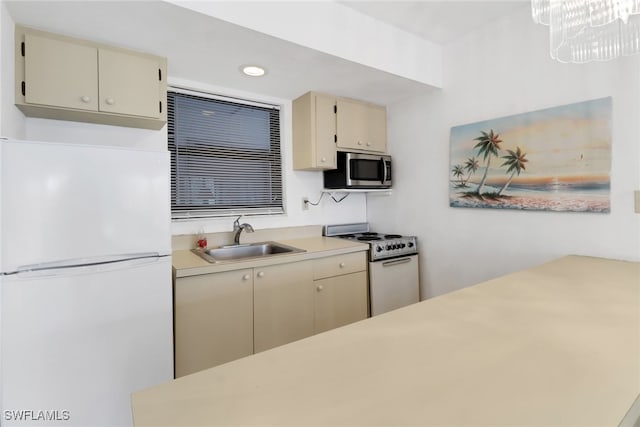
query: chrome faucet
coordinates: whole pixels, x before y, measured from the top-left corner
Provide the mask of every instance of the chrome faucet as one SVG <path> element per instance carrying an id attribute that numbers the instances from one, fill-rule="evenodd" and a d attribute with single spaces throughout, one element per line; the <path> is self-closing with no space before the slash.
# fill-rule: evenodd
<path id="1" fill-rule="evenodd" d="M 255 231 L 254 230 L 253 228 L 250 224 L 246 223 L 240 224 L 239 221 L 242 215 L 241 215 L 236 218 L 236 219 L 233 224 L 233 231 L 235 232 L 234 239 L 234 243 L 235 245 L 239 245 L 240 241 L 240 236 L 243 230 L 250 233 Z"/>

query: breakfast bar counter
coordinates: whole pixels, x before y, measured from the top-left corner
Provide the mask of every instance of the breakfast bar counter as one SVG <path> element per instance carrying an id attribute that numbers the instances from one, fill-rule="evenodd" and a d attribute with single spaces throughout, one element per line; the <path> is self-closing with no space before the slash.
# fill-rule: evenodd
<path id="1" fill-rule="evenodd" d="M 640 374 L 640 263 L 576 256 L 570 256 L 486 282 L 171 381 L 133 394 L 132 401 L 135 426 L 309 426 L 408 426 L 633 426 L 639 416 Z"/>

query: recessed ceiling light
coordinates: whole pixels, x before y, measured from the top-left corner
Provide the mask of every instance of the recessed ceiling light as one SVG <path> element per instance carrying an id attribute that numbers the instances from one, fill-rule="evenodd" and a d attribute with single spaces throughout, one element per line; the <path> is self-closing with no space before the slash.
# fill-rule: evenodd
<path id="1" fill-rule="evenodd" d="M 249 76 L 254 77 L 258 77 L 262 76 L 266 74 L 266 70 L 263 68 L 259 66 L 253 65 L 248 65 L 246 66 L 242 66 L 241 68 L 243 73 Z"/>

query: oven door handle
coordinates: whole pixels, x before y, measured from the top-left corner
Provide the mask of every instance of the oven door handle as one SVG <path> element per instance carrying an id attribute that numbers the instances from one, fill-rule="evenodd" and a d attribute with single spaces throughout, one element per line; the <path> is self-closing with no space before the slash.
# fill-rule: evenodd
<path id="1" fill-rule="evenodd" d="M 382 266 L 384 267 L 388 267 L 406 263 L 411 262 L 411 258 L 410 257 L 406 257 L 408 258 L 405 258 L 394 260 L 382 262 Z"/>

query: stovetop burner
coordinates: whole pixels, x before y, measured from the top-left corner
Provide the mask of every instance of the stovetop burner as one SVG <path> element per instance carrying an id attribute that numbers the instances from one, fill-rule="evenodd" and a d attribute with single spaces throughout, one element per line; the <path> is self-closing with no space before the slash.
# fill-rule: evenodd
<path id="1" fill-rule="evenodd" d="M 376 261 L 403 256 L 417 254 L 417 239 L 413 236 L 404 236 L 397 234 L 390 234 L 371 232 L 367 223 L 358 223 L 356 224 L 342 224 L 325 226 L 325 235 L 329 237 L 336 237 L 366 242 L 370 245 L 369 256 L 370 261 Z"/>
<path id="2" fill-rule="evenodd" d="M 376 234 L 378 233 L 371 233 L 371 235 L 368 235 L 364 233 L 362 234 L 364 235 L 357 237 L 357 240 L 364 241 L 374 241 L 381 240 L 383 239 Z"/>

